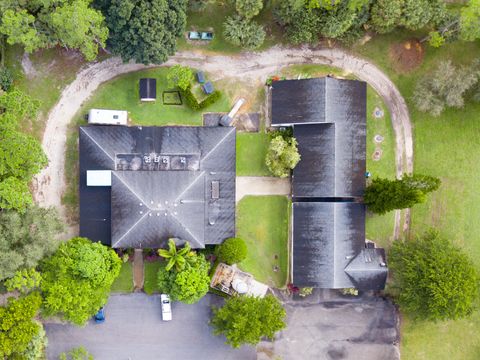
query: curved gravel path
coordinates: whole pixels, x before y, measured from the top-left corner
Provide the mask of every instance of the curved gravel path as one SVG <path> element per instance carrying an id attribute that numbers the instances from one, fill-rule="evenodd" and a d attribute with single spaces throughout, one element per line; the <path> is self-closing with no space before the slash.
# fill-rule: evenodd
<path id="1" fill-rule="evenodd" d="M 283 67 L 298 64 L 322 64 L 337 67 L 353 73 L 356 77 L 369 83 L 383 99 L 390 112 L 396 140 L 396 176 L 413 172 L 413 149 L 412 130 L 407 106 L 398 89 L 383 72 L 367 60 L 359 58 L 339 49 L 286 48 L 277 46 L 263 52 L 248 52 L 233 56 L 210 55 L 191 51 L 179 52 L 166 63 L 160 66 L 170 66 L 178 63 L 205 70 L 214 74 L 215 78 L 236 77 L 243 80 L 262 81 Z M 118 58 L 111 58 L 101 62 L 91 64 L 79 72 L 75 80 L 65 88 L 59 101 L 51 111 L 47 122 L 42 145 L 50 161 L 48 166 L 34 180 L 34 197 L 41 206 L 55 206 L 64 214 L 61 198 L 65 188 L 64 168 L 67 127 L 81 106 L 97 88 L 100 84 L 122 74 L 147 68 L 148 67 L 140 64 L 125 64 Z M 400 210 L 395 213 L 395 238 L 399 237 L 402 231 L 408 229 L 410 215 L 408 208 L 405 212 L 405 222 L 402 228 Z"/>

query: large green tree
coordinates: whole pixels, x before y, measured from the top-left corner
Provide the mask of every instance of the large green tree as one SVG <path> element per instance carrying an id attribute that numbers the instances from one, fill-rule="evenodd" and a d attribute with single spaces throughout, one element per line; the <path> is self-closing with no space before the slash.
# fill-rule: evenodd
<path id="1" fill-rule="evenodd" d="M 366 189 L 364 197 L 364 201 L 370 211 L 381 214 L 397 209 L 401 209 L 408 208 L 418 203 L 424 202 L 428 193 L 434 191 L 439 187 L 441 182 L 438 178 L 422 175 L 413 175 L 411 176 L 405 176 L 401 179 L 392 180 L 379 178 L 373 179 L 372 183 Z"/>
<path id="2" fill-rule="evenodd" d="M 78 237 L 61 244 L 56 252 L 42 263 L 41 268 L 43 277 L 41 288 L 44 298 L 43 306 L 45 314 L 49 316 L 57 314 L 78 325 L 82 325 L 106 303 L 110 290 L 111 285 L 120 272 L 121 261 L 114 251 L 99 243 L 94 243 L 85 238 Z"/>
<path id="3" fill-rule="evenodd" d="M 121 56 L 124 61 L 134 60 L 139 63 L 148 64 L 152 63 L 157 64 L 165 62 L 169 56 L 174 54 L 176 50 L 176 38 L 182 35 L 186 25 L 186 14 L 187 0 L 112 0 L 110 4 L 104 5 L 106 17 L 106 21 L 110 31 L 110 36 L 108 42 L 114 53 Z"/>
<path id="4" fill-rule="evenodd" d="M 393 274 L 394 285 L 399 292 L 398 301 L 402 309 L 416 317 L 433 320 L 454 319 L 466 316 L 471 313 L 475 302 L 478 296 L 478 285 L 479 277 L 474 265 L 467 255 L 448 240 L 440 236 L 435 232 L 430 232 L 421 237 L 403 242 L 395 241 L 392 246 L 389 257 L 390 268 Z"/>
<path id="5" fill-rule="evenodd" d="M 57 248 L 59 244 L 58 235 L 63 229 L 63 225 L 57 214 L 56 210 L 52 208 L 48 209 L 32 206 L 25 213 L 21 214 L 15 211 L 7 210 L 0 212 L 0 280 L 14 276 L 15 273 L 18 269 L 35 267 L 43 257 L 51 255 Z"/>
<path id="6" fill-rule="evenodd" d="M 386 33 L 391 31 L 397 26 L 400 21 L 402 14 L 402 10 L 403 0 L 377 0 L 373 5 L 371 9 L 371 23 L 376 31 L 379 33 Z"/>
<path id="7" fill-rule="evenodd" d="M 0 2 L 0 34 L 4 34 L 9 44 L 22 44 L 27 52 L 32 52 L 41 48 L 50 47 L 57 45 L 80 50 L 87 60 L 92 60 L 96 57 L 99 47 L 104 47 L 109 32 L 105 25 L 103 15 L 98 11 L 90 7 L 91 0 L 10 0 Z"/>
<path id="8" fill-rule="evenodd" d="M 158 284 L 161 291 L 169 294 L 172 300 L 177 300 L 189 304 L 197 302 L 208 292 L 210 280 L 208 275 L 210 264 L 203 255 L 198 255 L 194 253 L 194 256 L 190 256 L 189 260 L 182 269 L 173 268 L 170 272 L 163 263 L 158 274 Z"/>
<path id="9" fill-rule="evenodd" d="M 178 64 L 173 66 L 168 70 L 167 77 L 167 82 L 169 87 L 172 88 L 177 87 L 184 91 L 188 89 L 191 85 L 191 84 L 194 79 L 193 71 L 190 67 L 184 66 Z"/>
<path id="10" fill-rule="evenodd" d="M 284 178 L 289 176 L 292 169 L 294 169 L 300 160 L 300 155 L 298 151 L 296 139 L 292 137 L 286 139 L 280 135 L 276 135 L 271 141 L 267 153 L 265 161 L 267 167 L 273 175 Z"/>
<path id="11" fill-rule="evenodd" d="M 470 0 L 466 6 L 461 9 L 460 22 L 460 37 L 464 40 L 468 41 L 472 41 L 480 38 L 480 0 Z"/>
<path id="12" fill-rule="evenodd" d="M 37 322 L 33 320 L 36 315 L 41 304 L 41 296 L 37 293 L 33 293 L 21 299 L 9 298 L 7 305 L 0 308 L 0 358 L 5 359 L 25 359 L 24 354 L 28 349 L 33 339 L 40 333 L 42 326 Z"/>
<path id="13" fill-rule="evenodd" d="M 451 61 L 442 61 L 435 70 L 418 81 L 416 85 L 412 99 L 417 109 L 423 112 L 427 112 L 435 116 L 439 116 L 447 107 L 462 108 L 464 105 L 466 94 L 480 82 L 480 61 L 477 60 L 468 66 L 458 67 L 451 63 Z"/>
<path id="14" fill-rule="evenodd" d="M 243 344 L 257 345 L 264 336 L 273 340 L 275 333 L 286 327 L 285 320 L 286 313 L 278 300 L 273 295 L 268 295 L 263 298 L 244 296 L 238 296 L 227 299 L 223 307 L 213 309 L 213 316 L 211 323 L 214 329 L 216 335 L 224 334 L 227 339 L 227 343 L 236 348 Z"/>

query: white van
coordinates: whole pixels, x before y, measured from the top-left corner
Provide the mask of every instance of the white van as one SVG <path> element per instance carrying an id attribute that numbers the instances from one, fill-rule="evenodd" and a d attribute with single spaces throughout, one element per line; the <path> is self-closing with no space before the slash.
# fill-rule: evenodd
<path id="1" fill-rule="evenodd" d="M 115 125 L 128 125 L 128 112 L 120 110 L 95 109 L 94 109 L 91 109 L 88 114 L 88 124 Z"/>

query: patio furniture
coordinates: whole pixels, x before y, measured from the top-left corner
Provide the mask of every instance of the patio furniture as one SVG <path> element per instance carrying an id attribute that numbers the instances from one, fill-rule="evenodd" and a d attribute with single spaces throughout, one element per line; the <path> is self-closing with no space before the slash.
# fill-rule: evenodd
<path id="1" fill-rule="evenodd" d="M 214 92 L 214 88 L 212 83 L 209 81 L 202 85 L 202 87 L 203 91 L 208 95 L 213 93 Z"/>
<path id="2" fill-rule="evenodd" d="M 189 40 L 201 40 L 201 33 L 199 32 L 194 31 L 190 31 L 189 33 L 188 31 L 188 36 Z"/>

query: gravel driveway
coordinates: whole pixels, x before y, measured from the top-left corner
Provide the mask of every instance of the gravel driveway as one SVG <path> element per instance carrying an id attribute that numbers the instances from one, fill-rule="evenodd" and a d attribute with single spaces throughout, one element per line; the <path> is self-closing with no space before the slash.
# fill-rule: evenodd
<path id="1" fill-rule="evenodd" d="M 82 328 L 70 325 L 52 324 L 45 325 L 49 343 L 47 350 L 47 359 L 57 359 L 59 354 L 74 347 L 83 346 L 89 350 L 96 360 L 157 360 L 161 359 L 170 360 L 251 360 L 256 359 L 255 349 L 251 347 L 243 347 L 235 350 L 224 344 L 224 338 L 213 335 L 208 323 L 210 316 L 210 306 L 222 299 L 216 296 L 207 295 L 198 304 L 188 305 L 176 302 L 172 306 L 173 321 L 164 323 L 161 319 L 160 301 L 159 295 L 151 296 L 139 293 L 124 295 L 112 295 L 105 309 L 107 321 L 101 325 L 90 322 L 87 326 Z"/>

